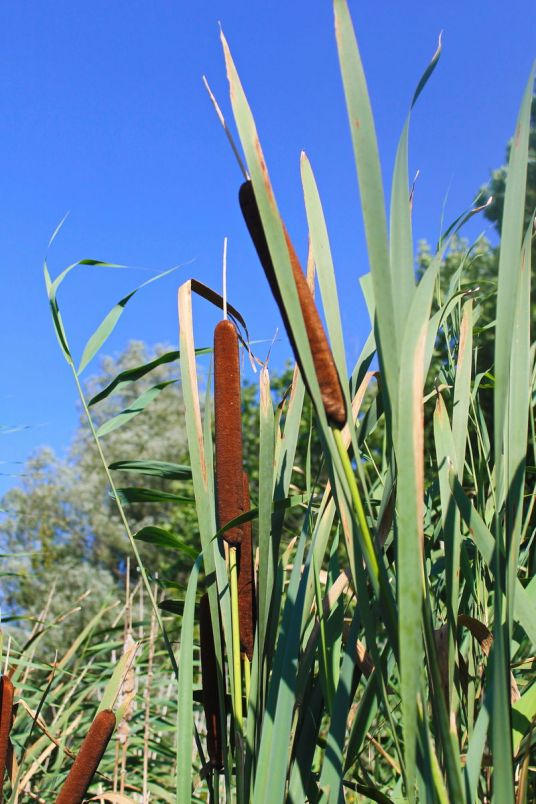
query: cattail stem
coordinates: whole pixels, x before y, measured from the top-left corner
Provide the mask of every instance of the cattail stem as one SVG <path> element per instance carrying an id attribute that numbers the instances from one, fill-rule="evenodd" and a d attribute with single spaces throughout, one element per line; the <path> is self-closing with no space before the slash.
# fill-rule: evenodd
<path id="1" fill-rule="evenodd" d="M 95 718 L 82 744 L 75 760 L 60 792 L 56 800 L 56 804 L 81 804 L 85 796 L 112 735 L 116 725 L 116 718 L 114 713 L 108 709 L 100 712 Z"/>
<path id="2" fill-rule="evenodd" d="M 233 547 L 229 547 L 229 570 L 231 605 L 232 627 L 232 647 L 233 669 L 234 685 L 233 706 L 235 725 L 238 735 L 242 735 L 242 692 L 241 671 L 240 648 L 239 608 L 238 603 L 238 580 L 237 549 Z"/>
<path id="3" fill-rule="evenodd" d="M 244 655 L 243 659 L 244 669 L 244 681 L 246 701 L 247 705 L 249 702 L 250 689 L 251 681 L 251 664 L 249 659 L 247 655 Z"/>
<path id="4" fill-rule="evenodd" d="M 9 744 L 9 737 L 12 725 L 13 717 L 13 710 L 14 688 L 10 678 L 6 675 L 3 675 L 0 681 L 0 803 L 3 799 L 2 794 L 2 788 L 5 774 Z"/>
<path id="5" fill-rule="evenodd" d="M 203 705 L 205 713 L 207 732 L 207 751 L 212 768 L 219 769 L 223 767 L 223 757 L 221 737 L 221 725 L 216 658 L 213 628 L 211 619 L 208 593 L 201 597 L 199 611 L 200 641 Z"/>

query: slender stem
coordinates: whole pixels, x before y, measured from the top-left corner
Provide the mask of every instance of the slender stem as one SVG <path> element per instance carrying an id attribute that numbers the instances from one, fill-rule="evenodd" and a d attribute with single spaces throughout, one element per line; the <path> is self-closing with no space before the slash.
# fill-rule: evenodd
<path id="1" fill-rule="evenodd" d="M 113 493 L 118 510 L 141 574 L 143 582 L 147 592 L 170 659 L 175 677 L 178 679 L 178 665 L 161 616 L 157 601 L 146 572 L 127 518 L 118 496 L 116 487 L 103 452 L 80 382 L 73 363 L 70 363 L 79 395 L 107 478 Z M 205 764 L 205 756 L 196 725 L 194 719 L 194 737 L 196 745 L 202 764 Z"/>
<path id="2" fill-rule="evenodd" d="M 232 700 L 235 730 L 235 754 L 237 778 L 237 785 L 238 801 L 241 801 L 242 773 L 242 732 L 243 728 L 242 695 L 239 620 L 238 597 L 237 562 L 237 548 L 233 546 L 228 546 L 231 605 L 232 637 L 232 650 L 233 672 L 234 692 Z"/>
<path id="3" fill-rule="evenodd" d="M 246 654 L 243 658 L 244 670 L 244 680 L 246 700 L 246 704 L 249 704 L 249 700 L 251 679 L 251 665 L 249 660 Z"/>
<path id="4" fill-rule="evenodd" d="M 238 598 L 237 565 L 236 547 L 230 547 L 229 552 L 229 564 L 231 607 L 232 629 L 232 643 L 233 665 L 234 687 L 234 700 L 233 702 L 235 721 L 241 734 L 242 730 L 242 692 L 241 673 L 240 650 L 239 621 Z"/>
<path id="5" fill-rule="evenodd" d="M 117 492 L 116 487 L 107 463 L 84 396 L 77 373 L 72 365 L 74 377 L 82 404 L 106 475 L 114 496 L 119 514 L 128 537 L 136 560 L 158 624 L 169 652 L 175 673 L 177 674 L 178 670 L 172 648 L 168 640 L 157 602 L 147 575 L 133 535 L 125 513 Z"/>

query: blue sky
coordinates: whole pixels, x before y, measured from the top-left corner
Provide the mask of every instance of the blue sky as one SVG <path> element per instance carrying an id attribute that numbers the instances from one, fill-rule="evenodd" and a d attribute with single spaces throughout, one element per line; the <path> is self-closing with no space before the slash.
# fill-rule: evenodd
<path id="1" fill-rule="evenodd" d="M 48 257 L 53 276 L 74 260 L 90 257 L 134 266 L 128 271 L 85 268 L 66 282 L 60 301 L 73 348 L 76 354 L 107 311 L 124 293 L 157 272 L 178 263 L 190 263 L 136 297 L 104 351 L 120 351 L 131 338 L 177 343 L 176 289 L 190 275 L 220 289 L 222 238 L 229 236 L 228 294 L 247 319 L 253 339 L 271 339 L 280 322 L 240 217 L 236 194 L 242 179 L 200 80 L 205 72 L 227 116 L 231 116 L 217 21 L 221 21 L 251 104 L 282 213 L 300 254 L 304 256 L 306 232 L 299 176 L 299 154 L 303 148 L 310 157 L 322 195 L 335 259 L 350 361 L 356 356 L 369 328 L 356 279 L 367 270 L 354 167 L 335 46 L 331 2 L 177 2 L 125 0 L 54 0 L 53 4 L 32 1 L 1 4 L 2 66 L 0 70 L 0 264 L 2 274 L 0 424 L 16 429 L 0 438 L 0 491 L 12 484 L 31 450 L 49 443 L 62 455 L 76 426 L 76 390 L 53 334 L 43 286 L 42 263 L 52 230 L 67 211 L 71 212 Z M 492 168 L 501 165 L 536 48 L 532 1 L 517 0 L 507 3 L 387 1 L 380 3 L 349 1 L 368 79 L 387 189 L 398 138 L 415 84 L 436 47 L 439 31 L 445 31 L 442 59 L 414 114 L 411 133 L 410 176 L 420 169 L 414 208 L 414 238 L 437 239 L 443 212 L 447 224 L 465 208 Z M 209 344 L 217 313 L 200 302 L 196 307 L 196 339 L 199 346 Z M 290 353 L 283 337 L 273 350 L 272 365 L 279 368 Z M 466 232 L 473 237 L 490 226 L 481 218 Z"/>

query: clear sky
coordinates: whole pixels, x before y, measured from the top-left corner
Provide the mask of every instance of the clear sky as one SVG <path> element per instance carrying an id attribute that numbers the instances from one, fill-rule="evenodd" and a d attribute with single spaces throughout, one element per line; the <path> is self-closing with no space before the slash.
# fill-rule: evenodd
<path id="1" fill-rule="evenodd" d="M 50 444 L 62 455 L 76 426 L 76 390 L 53 334 L 43 283 L 42 264 L 51 232 L 67 210 L 71 213 L 48 257 L 53 276 L 76 259 L 91 257 L 134 266 L 129 272 L 88 267 L 69 279 L 59 300 L 76 355 L 109 308 L 127 291 L 159 271 L 178 263 L 190 263 L 134 299 L 104 351 L 120 351 L 131 338 L 177 343 L 176 289 L 190 275 L 220 290 L 222 240 L 229 236 L 229 299 L 245 315 L 253 340 L 271 339 L 280 322 L 240 217 L 236 195 L 241 177 L 200 79 L 205 72 L 229 120 L 231 116 L 217 23 L 221 21 L 254 112 L 279 205 L 300 254 L 304 256 L 306 233 L 299 177 L 299 154 L 303 148 L 311 159 L 323 200 L 335 258 L 349 361 L 355 358 L 369 329 L 356 278 L 367 271 L 354 167 L 333 31 L 331 2 L 305 0 L 258 2 L 182 2 L 167 0 L 28 0 L 0 4 L 0 183 L 1 357 L 0 424 L 15 431 L 0 433 L 0 492 L 14 482 L 24 460 L 40 444 Z M 415 84 L 436 47 L 439 31 L 444 30 L 443 58 L 415 111 L 411 131 L 410 176 L 420 169 L 414 208 L 414 238 L 437 239 L 444 202 L 446 223 L 466 208 L 491 169 L 501 165 L 536 48 L 533 0 L 441 2 L 349 0 L 374 108 L 385 182 L 388 189 L 397 141 Z M 218 314 L 201 302 L 196 305 L 197 344 L 207 346 Z M 283 337 L 273 350 L 272 364 L 280 368 L 290 351 Z M 471 237 L 490 227 L 482 218 L 467 231 Z"/>

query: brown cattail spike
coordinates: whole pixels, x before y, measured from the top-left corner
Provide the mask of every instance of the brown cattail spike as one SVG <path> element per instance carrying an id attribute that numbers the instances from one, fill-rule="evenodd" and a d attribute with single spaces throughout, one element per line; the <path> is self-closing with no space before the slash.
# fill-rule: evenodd
<path id="1" fill-rule="evenodd" d="M 337 370 L 329 344 L 313 298 L 286 229 L 284 229 L 285 237 L 294 279 L 312 355 L 323 404 L 328 420 L 332 425 L 340 429 L 346 424 L 346 404 Z M 241 184 L 239 195 L 240 206 L 246 223 L 269 284 L 279 309 L 297 362 L 304 378 L 305 376 L 278 284 L 251 181 Z"/>
<path id="2" fill-rule="evenodd" d="M 204 594 L 201 599 L 199 607 L 200 641 L 203 704 L 207 729 L 207 750 L 211 766 L 220 770 L 223 766 L 223 756 L 221 738 L 221 724 L 218 691 L 218 684 L 216 658 L 208 594 Z"/>
<path id="3" fill-rule="evenodd" d="M 253 654 L 256 616 L 256 603 L 252 543 L 252 523 L 250 521 L 243 524 L 243 538 L 239 550 L 238 577 L 238 600 L 241 650 L 251 662 Z M 243 488 L 244 512 L 250 511 L 249 479 L 246 472 L 243 472 Z"/>
<path id="4" fill-rule="evenodd" d="M 3 675 L 0 681 L 0 801 L 2 801 L 2 788 L 5 774 L 6 764 L 9 746 L 9 737 L 13 720 L 13 710 L 14 688 L 9 676 Z"/>
<path id="5" fill-rule="evenodd" d="M 82 744 L 70 771 L 56 800 L 56 804 L 81 804 L 85 796 L 104 753 L 116 725 L 116 716 L 111 710 L 103 710 L 95 718 Z"/>
<path id="6" fill-rule="evenodd" d="M 214 379 L 215 411 L 215 446 L 217 514 L 219 528 L 243 513 L 242 454 L 240 375 L 238 343 L 238 336 L 234 325 L 228 320 L 222 320 L 217 325 L 214 332 Z M 226 531 L 223 538 L 233 547 L 242 542 L 242 527 L 235 527 Z"/>

